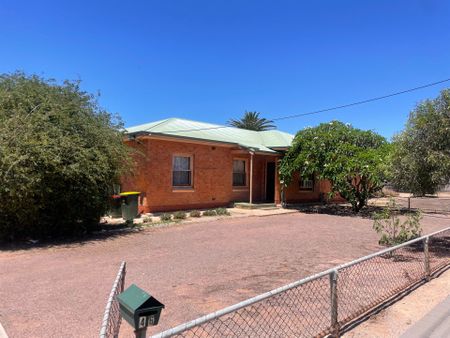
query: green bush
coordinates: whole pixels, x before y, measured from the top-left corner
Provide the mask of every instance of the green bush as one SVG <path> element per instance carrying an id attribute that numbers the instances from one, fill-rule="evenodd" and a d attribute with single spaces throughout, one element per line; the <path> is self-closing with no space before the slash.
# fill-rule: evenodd
<path id="1" fill-rule="evenodd" d="M 201 212 L 197 210 L 194 210 L 190 212 L 190 217 L 201 217 Z"/>
<path id="2" fill-rule="evenodd" d="M 203 212 L 203 216 L 216 216 L 217 214 L 216 210 L 207 210 Z"/>
<path id="3" fill-rule="evenodd" d="M 186 219 L 187 215 L 186 212 L 182 211 L 178 211 L 173 214 L 174 219 L 180 219 L 178 220 Z"/>
<path id="4" fill-rule="evenodd" d="M 279 172 L 280 178 L 286 187 L 292 182 L 295 172 L 301 172 L 301 179 L 326 180 L 330 183 L 331 189 L 329 197 L 334 196 L 338 193 L 350 203 L 354 212 L 358 212 L 367 205 L 369 198 L 383 187 L 385 179 L 385 169 L 390 147 L 386 139 L 382 136 L 370 130 L 361 130 L 338 121 L 332 121 L 328 123 L 323 123 L 313 128 L 305 128 L 297 133 L 290 148 L 280 162 Z"/>
<path id="5" fill-rule="evenodd" d="M 172 219 L 172 215 L 167 213 L 164 213 L 160 215 L 160 220 L 164 222 L 170 221 Z"/>
<path id="6" fill-rule="evenodd" d="M 66 81 L 62 84 L 36 76 L 28 76 L 22 73 L 0 75 L 0 240 L 11 240 L 25 238 L 41 238 L 71 236 L 86 233 L 98 227 L 100 217 L 106 213 L 113 186 L 130 166 L 129 148 L 123 142 L 123 125 L 119 118 L 111 115 L 99 106 L 96 97 L 81 90 L 78 82 Z"/>
<path id="7" fill-rule="evenodd" d="M 394 199 L 390 198 L 389 202 L 383 210 L 378 213 L 374 213 L 374 220 L 373 229 L 381 236 L 378 244 L 385 245 L 395 245 L 403 243 L 418 237 L 421 235 L 422 229 L 420 223 L 422 217 L 420 211 L 419 211 L 405 215 L 406 219 L 403 223 L 399 217 L 399 209 Z"/>
<path id="8" fill-rule="evenodd" d="M 226 208 L 218 208 L 216 209 L 215 210 L 217 215 L 222 215 L 229 216 L 230 214 Z"/>

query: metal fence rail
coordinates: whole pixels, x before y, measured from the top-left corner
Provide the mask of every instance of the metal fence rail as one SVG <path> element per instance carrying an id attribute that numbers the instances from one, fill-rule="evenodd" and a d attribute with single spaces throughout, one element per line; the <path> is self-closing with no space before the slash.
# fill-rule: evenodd
<path id="1" fill-rule="evenodd" d="M 108 299 L 103 318 L 100 333 L 100 338 L 107 338 L 118 337 L 121 323 L 121 319 L 118 302 L 116 296 L 124 290 L 126 270 L 126 262 L 122 262 Z"/>
<path id="2" fill-rule="evenodd" d="M 316 337 L 338 332 L 341 327 L 421 281 L 427 280 L 437 271 L 450 264 L 450 227 L 445 229 L 336 267 L 287 285 L 186 323 L 153 336 L 153 338 L 174 337 L 269 337 L 279 336 Z"/>
<path id="3" fill-rule="evenodd" d="M 403 197 L 395 196 L 397 197 L 392 197 L 396 202 L 399 208 L 403 209 L 412 210 L 420 210 L 426 213 L 435 213 L 446 214 L 450 213 L 450 197 Z M 377 198 L 370 201 L 369 200 L 369 204 L 379 206 L 383 206 L 387 203 L 387 198 Z"/>

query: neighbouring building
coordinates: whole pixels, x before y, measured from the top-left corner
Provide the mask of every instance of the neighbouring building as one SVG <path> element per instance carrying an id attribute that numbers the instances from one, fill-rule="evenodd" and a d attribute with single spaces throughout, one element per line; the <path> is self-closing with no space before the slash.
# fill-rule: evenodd
<path id="1" fill-rule="evenodd" d="M 278 130 L 262 131 L 254 131 L 175 118 L 164 120 L 127 128 L 127 144 L 136 149 L 137 168 L 133 174 L 123 178 L 121 190 L 135 190 L 142 192 L 139 203 L 141 212 L 149 212 L 209 208 L 229 205 L 233 202 L 268 203 L 281 204 L 281 188 L 278 176 L 277 164 L 293 140 L 293 135 Z M 285 190 L 284 196 L 287 203 L 294 203 L 319 201 L 329 189 L 329 183 L 325 181 L 317 181 L 312 177 L 303 181 L 297 173 L 292 182 Z"/>

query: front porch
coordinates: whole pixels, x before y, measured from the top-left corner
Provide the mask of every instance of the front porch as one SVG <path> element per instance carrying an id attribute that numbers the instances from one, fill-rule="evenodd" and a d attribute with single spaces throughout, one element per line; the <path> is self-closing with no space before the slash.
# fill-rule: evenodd
<path id="1" fill-rule="evenodd" d="M 278 166 L 279 154 L 257 153 L 250 151 L 240 150 L 234 152 L 234 161 L 245 161 L 246 180 L 242 186 L 236 186 L 233 180 L 233 191 L 235 207 L 242 209 L 272 209 L 281 204 L 280 184 L 278 176 Z M 245 166 L 241 164 L 241 168 Z M 233 175 L 236 173 L 233 170 Z"/>

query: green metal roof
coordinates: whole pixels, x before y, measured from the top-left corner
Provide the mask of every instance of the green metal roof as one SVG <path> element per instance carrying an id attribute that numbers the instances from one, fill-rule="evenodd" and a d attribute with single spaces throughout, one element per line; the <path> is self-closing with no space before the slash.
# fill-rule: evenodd
<path id="1" fill-rule="evenodd" d="M 277 152 L 270 148 L 285 148 L 290 146 L 294 136 L 290 134 L 276 130 L 262 131 L 254 131 L 226 126 L 200 122 L 176 118 L 171 118 L 163 120 L 149 123 L 132 127 L 126 128 L 127 134 L 151 134 L 185 138 L 233 144 L 256 151 L 273 153 Z"/>

